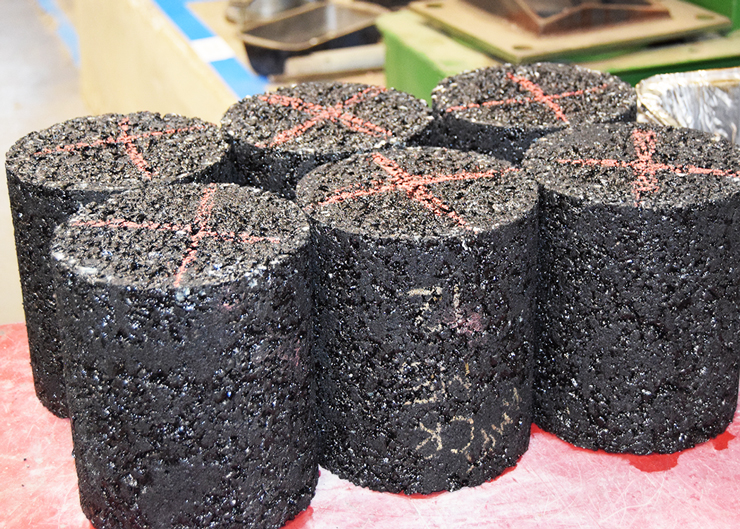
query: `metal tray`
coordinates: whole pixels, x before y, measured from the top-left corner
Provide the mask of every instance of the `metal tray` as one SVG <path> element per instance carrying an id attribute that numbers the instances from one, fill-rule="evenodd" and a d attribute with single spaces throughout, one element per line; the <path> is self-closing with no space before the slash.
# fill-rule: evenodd
<path id="1" fill-rule="evenodd" d="M 326 2 L 317 2 L 286 11 L 265 23 L 254 26 L 240 34 L 245 45 L 290 52 L 301 52 L 339 38 L 373 26 L 376 18 L 388 10 L 378 5 L 361 2 L 353 2 L 349 4 L 342 4 Z"/>
<path id="2" fill-rule="evenodd" d="M 639 108 L 638 121 L 657 123 L 672 126 L 693 128 L 724 137 L 735 143 L 740 143 L 738 131 L 740 127 L 740 68 L 725 68 L 727 69 L 707 70 L 657 75 L 643 80 L 636 87 Z"/>

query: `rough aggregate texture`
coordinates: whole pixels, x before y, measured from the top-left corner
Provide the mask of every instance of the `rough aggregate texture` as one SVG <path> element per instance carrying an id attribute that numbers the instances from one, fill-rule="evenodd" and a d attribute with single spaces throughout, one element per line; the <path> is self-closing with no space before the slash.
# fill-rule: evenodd
<path id="1" fill-rule="evenodd" d="M 535 423 L 573 444 L 588 448 L 640 454 L 674 452 L 693 446 L 721 433 L 731 421 L 736 407 L 739 375 L 737 338 L 739 329 L 737 270 L 740 256 L 740 186 L 738 154 L 730 144 L 696 131 L 625 124 L 584 127 L 542 138 L 529 150 L 523 166 L 541 182 L 539 313 L 540 343 L 535 372 Z"/>
<path id="2" fill-rule="evenodd" d="M 57 327 L 55 317 L 54 289 L 49 261 L 49 247 L 54 229 L 83 204 L 106 199 L 112 193 L 138 186 L 147 181 L 171 182 L 182 181 L 236 180 L 236 173 L 230 160 L 229 149 L 217 127 L 199 120 L 172 115 L 162 116 L 147 112 L 126 115 L 114 114 L 74 119 L 28 135 L 17 141 L 7 153 L 6 168 L 33 372 L 36 391 L 41 402 L 57 416 L 67 416 Z"/>
<path id="3" fill-rule="evenodd" d="M 311 354 L 312 311 L 309 271 L 309 227 L 297 206 L 252 188 L 210 185 L 155 186 L 114 196 L 108 203 L 89 206 L 58 230 L 53 249 L 59 288 L 59 314 L 64 333 L 65 371 L 82 508 L 96 528 L 184 527 L 199 528 L 243 527 L 276 528 L 308 506 L 318 478 L 314 387 Z M 262 230 L 277 240 L 238 242 L 239 233 L 255 234 Z M 177 287 L 177 274 L 168 261 L 181 265 L 192 257 Z M 128 224 L 98 224 L 127 218 Z"/>
<path id="4" fill-rule="evenodd" d="M 435 121 L 423 143 L 465 150 L 474 150 L 491 154 L 516 164 L 520 163 L 526 150 L 537 138 L 568 127 L 596 123 L 634 121 L 636 114 L 636 96 L 633 88 L 615 76 L 574 65 L 546 63 L 525 65 L 506 65 L 467 72 L 442 80 L 432 92 L 432 99 Z"/>
<path id="5" fill-rule="evenodd" d="M 476 485 L 491 479 L 515 463 L 528 447 L 531 412 L 532 333 L 536 242 L 536 186 L 502 161 L 476 154 L 427 148 L 418 148 L 357 155 L 338 163 L 325 165 L 308 174 L 297 186 L 297 200 L 312 217 L 316 267 L 317 349 L 323 452 L 321 465 L 354 483 L 382 491 L 424 493 Z M 465 177 L 439 181 L 445 174 Z"/>
<path id="6" fill-rule="evenodd" d="M 424 102 L 403 92 L 360 84 L 311 82 L 278 89 L 273 93 L 247 97 L 231 107 L 222 119 L 222 124 L 233 143 L 237 161 L 241 170 L 253 176 L 251 183 L 291 199 L 295 197 L 295 187 L 299 179 L 312 169 L 324 163 L 343 159 L 354 153 L 413 143 L 431 123 L 431 113 Z"/>

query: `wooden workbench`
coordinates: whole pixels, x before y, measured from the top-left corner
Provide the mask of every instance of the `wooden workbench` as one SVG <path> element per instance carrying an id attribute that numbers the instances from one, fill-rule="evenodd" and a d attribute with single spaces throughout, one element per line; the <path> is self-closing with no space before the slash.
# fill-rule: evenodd
<path id="1" fill-rule="evenodd" d="M 202 20 L 185 0 L 117 0 L 113 2 L 101 2 L 97 0 L 75 0 L 74 23 L 79 39 L 81 88 L 84 100 L 93 114 L 112 112 L 128 113 L 142 110 L 176 113 L 217 122 L 228 106 L 244 96 L 263 92 L 268 80 L 253 73 L 230 42 L 218 35 Z"/>

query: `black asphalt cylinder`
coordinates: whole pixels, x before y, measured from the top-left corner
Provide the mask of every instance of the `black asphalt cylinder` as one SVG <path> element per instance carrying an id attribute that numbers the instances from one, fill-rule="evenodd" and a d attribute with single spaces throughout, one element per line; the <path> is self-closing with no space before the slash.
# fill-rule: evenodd
<path id="1" fill-rule="evenodd" d="M 518 164 L 531 143 L 539 137 L 568 127 L 594 123 L 634 121 L 636 113 L 636 96 L 633 88 L 615 76 L 574 65 L 546 63 L 523 65 L 507 65 L 480 69 L 459 74 L 442 80 L 432 92 L 432 96 L 435 124 L 427 142 L 434 145 L 489 153 Z"/>
<path id="2" fill-rule="evenodd" d="M 532 405 L 531 389 L 536 242 L 536 185 L 505 162 L 478 154 L 434 148 L 409 148 L 362 154 L 315 169 L 299 182 L 296 198 L 311 218 L 316 251 L 317 355 L 322 436 L 322 465 L 353 483 L 381 491 L 425 493 L 476 485 L 493 478 L 515 463 L 528 447 Z"/>
<path id="3" fill-rule="evenodd" d="M 113 114 L 74 119 L 28 135 L 17 141 L 7 153 L 6 169 L 35 389 L 40 401 L 51 411 L 62 418 L 67 415 L 51 268 L 49 261 L 49 246 L 55 229 L 82 204 L 104 199 L 113 194 L 149 181 L 168 182 L 217 179 L 232 180 L 235 174 L 229 162 L 228 145 L 221 137 L 218 127 L 200 120 L 171 115 L 161 116 L 147 111 L 128 115 Z"/>
<path id="4" fill-rule="evenodd" d="M 639 454 L 675 452 L 693 446 L 721 433 L 732 419 L 737 404 L 739 368 L 738 364 L 740 233 L 740 157 L 732 145 L 702 132 L 631 124 L 587 126 L 541 138 L 529 151 L 523 165 L 542 183 L 540 230 L 540 285 L 539 289 L 540 343 L 535 372 L 535 422 L 544 429 L 581 447 Z"/>
<path id="5" fill-rule="evenodd" d="M 307 219 L 296 205 L 258 189 L 227 184 L 185 184 L 176 186 L 157 185 L 113 196 L 108 202 L 87 206 L 57 230 L 52 249 L 58 283 L 59 320 L 63 330 L 65 372 L 82 509 L 96 528 L 183 527 L 226 527 L 277 528 L 309 505 L 318 478 L 314 381 L 311 356 L 312 310 L 309 271 L 310 232 Z"/>
<path id="6" fill-rule="evenodd" d="M 321 164 L 346 158 L 352 154 L 396 146 L 405 146 L 421 134 L 431 122 L 431 112 L 424 102 L 408 94 L 391 89 L 360 84 L 311 82 L 278 89 L 273 93 L 247 97 L 229 108 L 222 120 L 223 127 L 232 140 L 238 164 L 241 170 L 253 178 L 250 183 L 292 199 L 295 195 L 295 187 L 299 179 L 309 171 Z"/>

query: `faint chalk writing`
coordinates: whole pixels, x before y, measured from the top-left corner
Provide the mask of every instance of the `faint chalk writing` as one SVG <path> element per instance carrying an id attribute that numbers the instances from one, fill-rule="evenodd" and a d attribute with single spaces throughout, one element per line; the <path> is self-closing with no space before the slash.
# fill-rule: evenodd
<path id="1" fill-rule="evenodd" d="M 420 453 L 426 461 L 446 452 L 464 457 L 469 464 L 468 473 L 475 469 L 476 465 L 485 455 L 496 447 L 498 439 L 505 435 L 506 431 L 517 426 L 509 413 L 518 411 L 521 400 L 518 391 L 514 388 L 511 400 L 501 399 L 502 408 L 508 408 L 503 413 L 500 420 L 492 423 L 479 416 L 456 415 L 448 421 L 440 420 L 433 424 L 427 424 L 421 420 L 416 429 L 424 438 L 416 445 L 415 450 Z M 432 402 L 426 399 L 423 403 Z"/>
<path id="2" fill-rule="evenodd" d="M 483 329 L 481 314 L 476 311 L 472 311 L 461 307 L 459 285 L 454 285 L 453 306 L 454 310 L 452 318 L 448 319 L 446 322 L 452 329 L 461 334 L 471 335 L 475 332 L 481 332 Z"/>
<path id="3" fill-rule="evenodd" d="M 470 426 L 470 438 L 468 443 L 464 447 L 460 448 L 451 448 L 450 451 L 455 454 L 462 453 L 466 453 L 470 447 L 475 437 L 475 427 L 473 418 L 468 418 L 461 416 L 455 416 L 451 422 L 459 422 L 468 423 Z"/>
<path id="4" fill-rule="evenodd" d="M 408 297 L 419 297 L 422 301 L 420 314 L 415 317 L 414 322 L 417 327 L 424 327 L 427 331 L 437 333 L 449 328 L 459 334 L 472 335 L 477 332 L 482 332 L 484 328 L 482 315 L 476 310 L 472 310 L 461 303 L 460 288 L 457 284 L 453 288 L 452 312 L 444 316 L 432 317 L 433 307 L 443 298 L 443 289 L 439 286 L 428 288 L 418 288 L 412 289 L 407 292 Z"/>
<path id="5" fill-rule="evenodd" d="M 425 433 L 429 434 L 429 437 L 425 438 L 422 442 L 417 445 L 416 450 L 418 451 L 426 445 L 431 441 L 434 441 L 436 444 L 436 451 L 438 452 L 442 450 L 443 446 L 441 435 L 441 431 L 442 425 L 439 423 L 437 423 L 436 427 L 433 431 L 420 422 L 419 429 Z M 425 457 L 426 460 L 434 456 L 433 455 L 430 455 Z"/>
<path id="6" fill-rule="evenodd" d="M 432 303 L 437 303 L 441 298 L 443 292 L 442 287 L 436 286 L 427 289 L 425 288 L 415 288 L 408 291 L 407 294 L 410 297 L 418 297 L 422 298 L 421 313 L 415 318 L 414 322 L 416 326 L 421 326 L 425 324 L 429 315 L 432 311 Z M 438 325 L 440 331 L 442 325 Z"/>
<path id="7" fill-rule="evenodd" d="M 439 390 L 432 390 L 431 396 L 427 398 L 418 398 L 411 401 L 405 401 L 403 405 L 419 405 L 440 402 L 450 396 L 449 389 L 455 384 L 459 384 L 458 389 L 462 389 L 465 397 L 470 397 L 471 384 L 469 378 L 470 373 L 469 364 L 465 363 L 465 377 L 458 374 L 452 376 L 449 382 L 445 382 L 443 377 L 436 378 L 432 376 L 431 378 L 410 388 L 414 392 L 418 392 L 423 388 L 429 389 L 439 385 Z M 414 362 L 408 365 L 413 368 L 418 368 L 421 362 Z"/>

